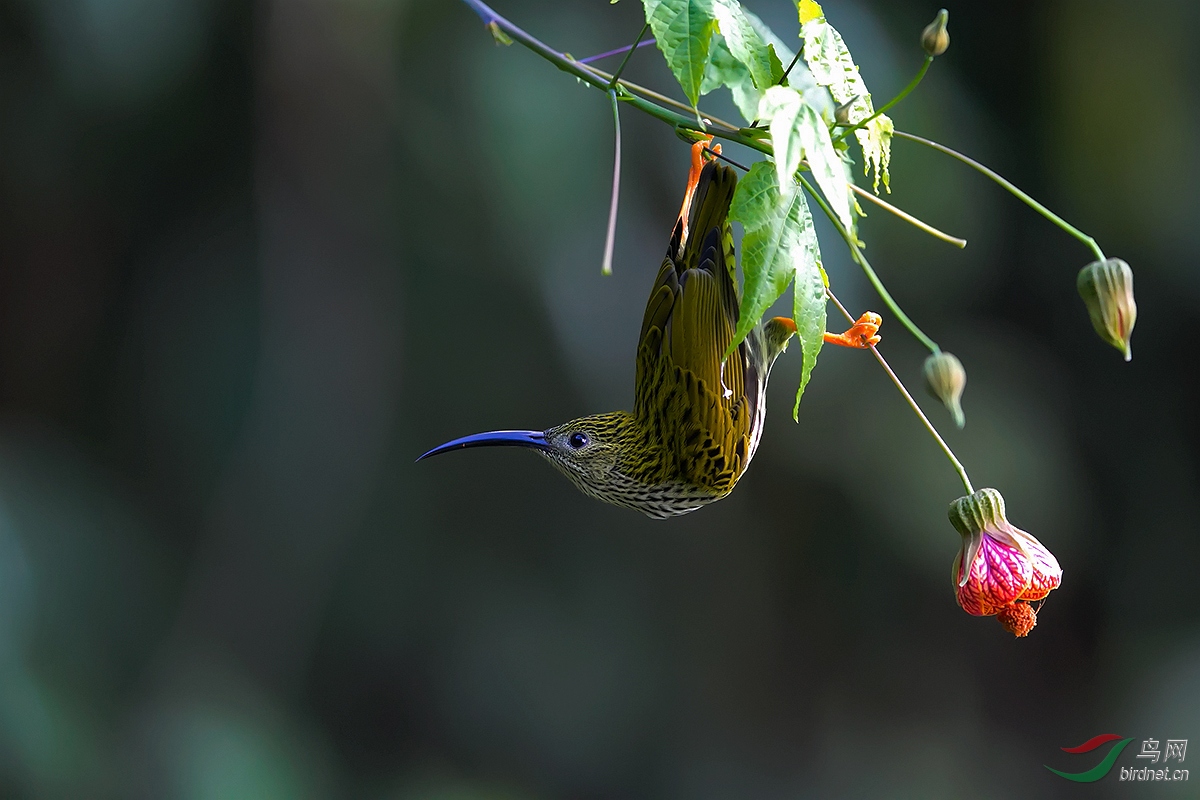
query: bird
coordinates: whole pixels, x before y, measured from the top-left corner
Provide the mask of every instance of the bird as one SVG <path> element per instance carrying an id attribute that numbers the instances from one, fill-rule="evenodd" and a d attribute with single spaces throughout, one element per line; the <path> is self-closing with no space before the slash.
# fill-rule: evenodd
<path id="1" fill-rule="evenodd" d="M 544 430 L 504 430 L 484 432 L 451 440 L 422 454 L 417 461 L 444 453 L 478 446 L 514 446 L 532 449 L 550 462 L 587 496 L 660 519 L 686 514 L 728 496 L 745 473 L 760 443 L 766 412 L 766 388 L 773 365 L 797 329 L 793 320 L 779 316 L 758 324 L 726 358 L 739 320 L 740 293 L 735 273 L 736 259 L 729 212 L 737 183 L 736 172 L 718 161 L 720 146 L 703 139 L 693 145 L 690 171 L 682 206 L 645 309 L 637 346 L 633 411 L 618 411 L 581 417 Z M 826 342 L 852 347 L 868 347 L 878 342 L 879 316 L 868 311 L 846 334 L 825 334 Z"/>

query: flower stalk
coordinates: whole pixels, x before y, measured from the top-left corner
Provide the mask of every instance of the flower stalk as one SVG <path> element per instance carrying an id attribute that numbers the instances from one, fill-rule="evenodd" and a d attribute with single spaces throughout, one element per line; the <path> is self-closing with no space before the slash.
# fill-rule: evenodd
<path id="1" fill-rule="evenodd" d="M 917 326 L 903 311 L 889 293 L 861 251 L 853 237 L 843 226 L 826 201 L 803 175 L 798 175 L 799 181 L 818 204 L 846 243 L 854 259 L 859 265 L 885 304 L 907 330 L 933 353 L 940 352 L 940 347 Z"/>
<path id="2" fill-rule="evenodd" d="M 957 473 L 968 494 L 974 493 L 974 489 L 965 468 L 942 437 L 885 359 L 875 345 L 871 345 L 870 350 L 918 417 L 935 440 Z M 827 286 L 826 291 L 828 296 L 850 323 L 854 324 L 855 320 Z"/>
<path id="3" fill-rule="evenodd" d="M 952 157 L 964 163 L 988 177 L 1028 205 L 1048 220 L 1089 247 L 1100 261 L 1105 260 L 1105 256 L 1095 239 L 1071 225 L 1003 177 L 991 169 L 963 154 L 937 142 L 895 129 L 893 136 L 922 144 Z"/>
<path id="4" fill-rule="evenodd" d="M 859 196 L 872 203 L 877 205 L 932 236 L 955 246 L 961 249 L 967 247 L 967 240 L 946 233 L 926 223 L 912 215 L 878 197 L 871 192 L 848 181 L 847 186 Z"/>
<path id="5" fill-rule="evenodd" d="M 891 109 L 911 93 L 920 84 L 933 61 L 934 56 L 927 56 L 918 72 L 908 85 L 887 103 L 869 116 L 852 125 L 848 125 L 832 139 L 835 143 L 839 142 L 855 131 L 864 127 L 873 120 Z"/>

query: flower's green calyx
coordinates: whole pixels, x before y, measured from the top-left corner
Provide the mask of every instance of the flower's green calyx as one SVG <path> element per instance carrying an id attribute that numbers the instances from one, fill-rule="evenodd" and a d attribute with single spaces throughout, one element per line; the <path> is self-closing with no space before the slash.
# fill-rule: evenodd
<path id="1" fill-rule="evenodd" d="M 923 29 L 920 41 L 923 48 L 930 57 L 940 56 L 948 49 L 950 42 L 950 37 L 947 29 L 948 13 L 947 9 L 941 9 L 933 21 Z"/>
<path id="2" fill-rule="evenodd" d="M 1094 328 L 1102 339 L 1123 352 L 1126 362 L 1131 359 L 1130 338 L 1136 321 L 1137 309 L 1133 293 L 1133 273 L 1128 264 L 1120 259 L 1111 258 L 1093 262 L 1081 270 L 1077 279 L 1077 288 L 1086 306 Z"/>
<path id="3" fill-rule="evenodd" d="M 935 397 L 943 403 L 952 416 L 958 428 L 964 428 L 965 418 L 961 405 L 961 399 L 966 383 L 966 373 L 959 359 L 952 354 L 944 351 L 940 351 L 929 356 L 924 363 L 923 371 L 927 389 Z"/>

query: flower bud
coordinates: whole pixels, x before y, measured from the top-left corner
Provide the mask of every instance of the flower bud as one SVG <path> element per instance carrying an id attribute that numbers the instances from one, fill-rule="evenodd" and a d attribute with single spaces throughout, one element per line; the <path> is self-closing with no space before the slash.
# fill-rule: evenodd
<path id="1" fill-rule="evenodd" d="M 927 388 L 932 395 L 942 401 L 952 416 L 958 428 L 964 428 L 965 419 L 961 406 L 961 397 L 965 387 L 966 379 L 965 371 L 960 361 L 951 353 L 941 351 L 929 356 L 925 361 L 923 370 Z"/>
<path id="2" fill-rule="evenodd" d="M 933 21 L 923 29 L 921 37 L 921 45 L 930 57 L 935 57 L 941 55 L 948 49 L 950 38 L 947 28 L 948 18 L 948 13 L 947 9 L 941 9 Z"/>
<path id="3" fill-rule="evenodd" d="M 834 115 L 835 121 L 840 125 L 845 126 L 850 124 L 850 113 L 855 103 L 859 101 L 861 95 L 856 95 L 835 108 Z"/>
<path id="4" fill-rule="evenodd" d="M 1107 259 L 1089 264 L 1081 270 L 1077 278 L 1077 288 L 1086 305 L 1094 328 L 1102 339 L 1123 352 L 1127 362 L 1131 359 L 1130 339 L 1136 320 L 1137 309 L 1133 294 L 1133 279 L 1132 270 L 1126 262 L 1120 259 Z"/>
<path id="5" fill-rule="evenodd" d="M 964 540 L 952 567 L 957 601 L 964 611 L 976 616 L 1004 614 L 1001 622 L 1015 630 L 1025 628 L 1029 620 L 1027 611 L 1012 607 L 1019 602 L 1041 600 L 1061 584 L 1062 570 L 1053 555 L 1033 536 L 1007 522 L 1003 497 L 996 489 L 985 488 L 952 502 L 948 511 L 949 519 Z"/>

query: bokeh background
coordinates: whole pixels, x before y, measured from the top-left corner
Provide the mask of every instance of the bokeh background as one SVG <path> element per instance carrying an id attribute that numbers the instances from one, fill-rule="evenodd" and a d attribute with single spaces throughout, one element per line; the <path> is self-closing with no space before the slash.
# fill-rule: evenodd
<path id="1" fill-rule="evenodd" d="M 624 109 L 625 167 L 614 276 L 599 275 L 613 143 L 607 100 L 519 47 L 497 47 L 465 5 L 451 0 L 0 0 L 0 796 L 22 798 L 946 798 L 1196 796 L 1200 785 L 1072 784 L 1041 766 L 1081 772 L 1099 759 L 1060 752 L 1098 733 L 1191 740 L 1200 760 L 1200 615 L 1195 310 L 1200 297 L 1197 5 L 1186 0 L 966 2 L 951 6 L 952 46 L 894 120 L 977 156 L 1048 203 L 1135 267 L 1140 315 L 1129 365 L 1093 334 L 1073 283 L 1090 252 L 968 168 L 907 142 L 894 143 L 892 201 L 971 242 L 959 252 L 872 208 L 862 228 L 874 263 L 908 313 L 968 368 L 967 429 L 957 432 L 935 401 L 923 401 L 976 481 L 1003 489 L 1013 522 L 1039 536 L 1062 560 L 1066 577 L 1025 641 L 955 607 L 948 573 L 959 543 L 944 509 L 960 492 L 956 477 L 871 357 L 826 350 L 795 424 L 788 413 L 800 366 L 797 347 L 776 366 L 767 431 L 752 470 L 727 501 L 666 523 L 587 500 L 530 453 L 486 449 L 413 464 L 427 447 L 479 429 L 545 426 L 631 403 L 635 333 L 686 178 L 688 149 L 668 127 Z M 910 0 L 828 0 L 826 13 L 847 38 L 877 99 L 891 97 L 921 64 L 917 36 L 937 7 Z M 497 9 L 553 45 L 582 57 L 630 42 L 641 24 L 636 0 L 496 0 Z M 882 306 L 824 225 L 825 262 L 839 295 L 856 311 Z M 885 313 L 883 351 L 916 389 L 923 353 Z M 654 49 L 634 56 L 628 77 L 679 95 Z M 786 0 L 746 0 L 785 39 L 796 35 L 794 7 Z M 722 89 L 704 105 L 729 119 L 736 113 Z"/>

